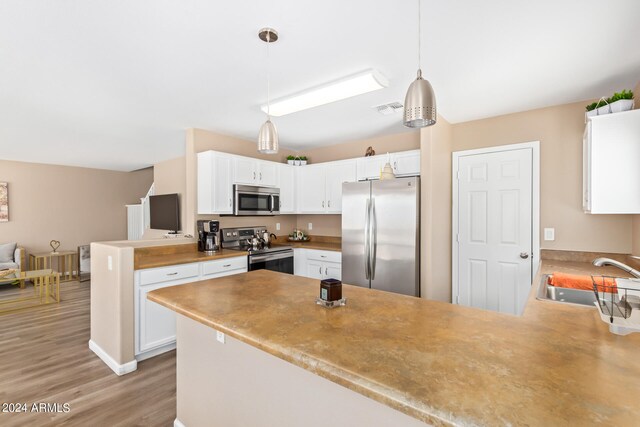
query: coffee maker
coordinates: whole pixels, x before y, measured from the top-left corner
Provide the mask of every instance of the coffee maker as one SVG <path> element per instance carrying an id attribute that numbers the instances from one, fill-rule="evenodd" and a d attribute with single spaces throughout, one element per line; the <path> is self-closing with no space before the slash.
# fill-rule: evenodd
<path id="1" fill-rule="evenodd" d="M 198 238 L 198 250 L 207 254 L 212 254 L 219 250 L 218 231 L 219 233 L 219 221 L 201 220 L 197 220 Z"/>

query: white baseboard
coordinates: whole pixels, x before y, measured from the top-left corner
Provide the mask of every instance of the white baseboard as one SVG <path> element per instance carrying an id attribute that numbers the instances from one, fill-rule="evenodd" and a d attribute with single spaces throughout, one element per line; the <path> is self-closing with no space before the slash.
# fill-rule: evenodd
<path id="1" fill-rule="evenodd" d="M 137 368 L 137 360 L 130 361 L 124 364 L 119 364 L 97 344 L 93 340 L 89 340 L 89 348 L 109 367 L 119 376 L 135 371 Z"/>
<path id="2" fill-rule="evenodd" d="M 136 360 L 139 362 L 147 359 L 175 349 L 176 347 L 176 341 L 162 346 L 139 354 L 135 356 Z"/>
<path id="3" fill-rule="evenodd" d="M 174 421 L 174 427 L 186 427 L 182 422 L 181 423 L 177 417 Z"/>

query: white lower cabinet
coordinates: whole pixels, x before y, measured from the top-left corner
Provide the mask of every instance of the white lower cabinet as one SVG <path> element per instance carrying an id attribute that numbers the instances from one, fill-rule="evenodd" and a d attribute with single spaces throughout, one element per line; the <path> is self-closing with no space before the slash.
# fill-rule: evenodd
<path id="1" fill-rule="evenodd" d="M 246 272 L 247 268 L 247 256 L 241 256 L 204 262 L 138 270 L 134 274 L 134 280 L 135 296 L 134 300 L 135 314 L 135 354 L 138 361 L 157 355 L 175 348 L 176 332 L 176 323 L 175 312 L 147 299 L 147 293 L 157 289 Z"/>
<path id="2" fill-rule="evenodd" d="M 320 280 L 330 278 L 341 280 L 341 252 L 296 248 L 294 251 L 294 274 L 297 275 Z"/>

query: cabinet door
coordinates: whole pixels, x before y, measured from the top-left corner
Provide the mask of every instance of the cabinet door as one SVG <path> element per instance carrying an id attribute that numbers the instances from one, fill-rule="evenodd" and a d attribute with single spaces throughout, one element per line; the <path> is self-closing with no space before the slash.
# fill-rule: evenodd
<path id="1" fill-rule="evenodd" d="M 234 176 L 233 183 L 238 184 L 255 185 L 258 183 L 257 166 L 257 160 L 249 158 L 241 157 L 234 157 Z"/>
<path id="2" fill-rule="evenodd" d="M 138 287 L 138 302 L 139 306 L 138 315 L 139 316 L 138 323 L 139 330 L 137 354 L 174 342 L 176 338 L 176 320 L 174 312 L 154 302 L 150 301 L 146 298 L 146 294 L 151 291 L 157 289 L 168 286 L 166 283 L 143 286 Z"/>
<path id="3" fill-rule="evenodd" d="M 295 171 L 294 167 L 286 164 L 281 164 L 278 168 L 279 176 L 278 183 L 279 181 L 280 195 L 280 214 L 295 213 Z"/>
<path id="4" fill-rule="evenodd" d="M 380 155 L 362 158 L 358 159 L 357 168 L 357 180 L 379 179 L 381 171 L 387 161 L 387 154 L 383 155 Z"/>
<path id="5" fill-rule="evenodd" d="M 397 177 L 398 176 L 413 176 L 420 175 L 420 150 L 413 150 L 405 152 L 395 153 L 391 155 L 392 159 L 392 166 Z"/>
<path id="6" fill-rule="evenodd" d="M 345 162 L 334 162 L 326 164 L 325 168 L 326 184 L 326 209 L 326 213 L 342 213 L 342 184 L 345 182 L 356 182 L 356 161 L 347 161 Z"/>
<path id="7" fill-rule="evenodd" d="M 232 161 L 231 156 L 220 154 L 215 154 L 213 161 L 213 184 L 214 188 L 213 199 L 213 213 L 220 214 L 231 214 L 233 209 L 232 202 L 233 185 L 232 180 Z"/>
<path id="8" fill-rule="evenodd" d="M 294 275 L 302 276 L 307 278 L 307 268 L 306 249 L 298 248 L 294 248 Z"/>
<path id="9" fill-rule="evenodd" d="M 306 166 L 299 166 L 297 183 L 298 183 L 297 193 L 298 195 L 298 212 L 303 213 L 324 213 L 326 208 L 325 195 L 325 179 L 324 166 L 320 165 L 310 165 Z"/>
<path id="10" fill-rule="evenodd" d="M 262 186 L 270 186 L 274 187 L 277 185 L 278 171 L 278 163 L 263 161 L 258 162 L 257 175 L 258 180 L 257 183 Z"/>
<path id="11" fill-rule="evenodd" d="M 321 279 L 325 278 L 324 275 L 324 266 L 322 262 L 319 261 L 309 260 L 307 262 L 307 272 L 306 277 L 317 279 Z"/>
<path id="12" fill-rule="evenodd" d="M 198 214 L 210 214 L 214 212 L 213 208 L 214 192 L 213 170 L 214 168 L 212 151 L 210 151 L 197 153 L 197 210 Z"/>
<path id="13" fill-rule="evenodd" d="M 327 262 L 324 263 L 323 272 L 323 278 L 330 278 L 334 279 L 341 280 L 341 263 Z"/>

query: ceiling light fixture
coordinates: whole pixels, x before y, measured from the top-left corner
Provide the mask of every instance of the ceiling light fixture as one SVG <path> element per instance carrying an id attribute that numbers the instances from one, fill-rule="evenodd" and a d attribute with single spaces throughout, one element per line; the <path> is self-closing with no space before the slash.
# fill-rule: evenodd
<path id="1" fill-rule="evenodd" d="M 269 44 L 278 41 L 278 34 L 273 28 L 264 28 L 259 31 L 259 38 L 267 43 L 267 107 L 266 111 L 267 115 L 267 120 L 261 127 L 258 136 L 258 152 L 265 154 L 276 154 L 279 150 L 278 134 L 275 125 L 271 122 L 270 107 L 270 85 L 269 62 Z"/>
<path id="2" fill-rule="evenodd" d="M 418 68 L 416 80 L 412 82 L 406 94 L 404 112 L 404 120 L 403 124 L 408 127 L 415 128 L 427 127 L 435 124 L 437 116 L 435 95 L 432 87 L 430 83 L 422 77 L 421 62 L 421 15 L 420 4 L 421 0 L 418 0 Z"/>
<path id="3" fill-rule="evenodd" d="M 303 91 L 296 94 L 275 100 L 270 106 L 271 114 L 277 117 L 312 108 L 348 98 L 384 88 L 388 86 L 388 81 L 384 76 L 375 70 L 371 69 L 355 74 L 318 86 Z M 268 104 L 261 109 L 266 112 L 269 108 Z"/>

